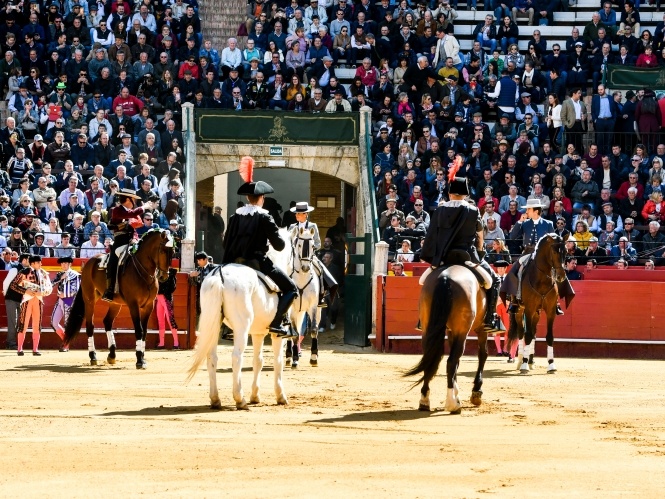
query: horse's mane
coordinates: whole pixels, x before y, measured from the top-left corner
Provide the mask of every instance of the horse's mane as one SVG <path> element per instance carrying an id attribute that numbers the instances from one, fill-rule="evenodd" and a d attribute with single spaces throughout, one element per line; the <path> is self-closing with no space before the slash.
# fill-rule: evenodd
<path id="1" fill-rule="evenodd" d="M 161 233 L 164 229 L 158 228 L 160 227 L 156 227 L 147 231 L 140 237 L 138 242 L 137 245 L 137 252 L 141 247 L 142 243 L 143 243 L 152 237 L 153 234 L 161 234 Z"/>
<path id="2" fill-rule="evenodd" d="M 551 238 L 555 243 L 558 242 L 563 242 L 563 239 L 557 234 L 552 232 L 544 235 L 538 240 L 534 249 L 533 253 L 534 257 L 535 255 L 538 251 L 540 244 L 545 241 L 549 238 Z"/>
<path id="3" fill-rule="evenodd" d="M 289 266 L 292 253 L 292 240 L 289 231 L 285 228 L 279 228 L 279 236 L 285 241 L 285 248 L 281 251 L 277 251 L 274 247 L 270 246 L 267 255 L 276 267 L 286 272 Z"/>

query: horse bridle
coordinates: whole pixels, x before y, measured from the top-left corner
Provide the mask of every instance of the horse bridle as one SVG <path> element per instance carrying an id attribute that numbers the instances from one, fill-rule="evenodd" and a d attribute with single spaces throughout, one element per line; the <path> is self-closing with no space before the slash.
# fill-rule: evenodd
<path id="1" fill-rule="evenodd" d="M 299 270 L 296 270 L 296 266 L 294 264 L 291 276 L 296 272 L 301 273 L 305 273 L 310 271 L 304 271 L 303 266 L 303 262 L 309 263 L 309 267 L 311 268 L 313 261 L 313 256 L 314 256 L 312 240 L 311 238 L 303 238 L 297 235 L 292 245 L 292 254 L 294 262 L 297 260 L 299 261 Z M 298 241 L 303 241 L 302 254 L 297 254 L 296 249 L 298 245 Z"/>
<path id="2" fill-rule="evenodd" d="M 564 282 L 565 278 L 565 271 L 561 274 L 557 274 L 557 264 L 550 262 L 550 266 L 549 273 L 541 269 L 538 265 L 534 257 L 534 264 L 537 270 L 541 273 L 547 276 L 552 282 L 552 284 Z M 553 242 L 552 245 L 557 248 L 557 253 L 559 256 L 560 260 L 563 260 L 563 254 L 565 250 L 565 244 L 563 240 L 559 242 Z M 563 270 L 563 262 L 561 261 L 557 263 Z M 530 286 L 532 284 L 529 282 Z"/>
<path id="3" fill-rule="evenodd" d="M 147 282 L 150 283 L 156 279 L 159 279 L 165 275 L 168 276 L 170 265 L 170 261 L 168 262 L 166 270 L 162 269 L 159 264 L 159 258 L 157 258 L 156 267 L 156 273 L 150 274 L 146 268 L 141 264 L 135 254 L 132 254 L 130 258 L 137 272 L 142 279 Z M 167 234 L 167 239 L 160 242 L 160 245 L 158 254 L 164 249 L 168 247 L 174 248 L 174 242 L 171 236 Z"/>

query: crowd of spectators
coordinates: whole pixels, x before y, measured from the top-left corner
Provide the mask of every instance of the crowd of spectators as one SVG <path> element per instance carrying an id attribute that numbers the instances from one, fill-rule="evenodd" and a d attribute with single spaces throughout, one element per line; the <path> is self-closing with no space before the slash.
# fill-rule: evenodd
<path id="1" fill-rule="evenodd" d="M 494 1 L 483 6 L 488 15 L 473 29 L 473 48 L 464 54 L 455 35 L 457 2 L 393 0 L 251 0 L 247 2 L 246 41 L 228 38 L 225 47 L 216 47 L 202 36 L 197 0 L 152 0 L 128 1 L 37 0 L 7 3 L 0 13 L 0 39 L 5 57 L 0 61 L 0 84 L 10 115 L 0 133 L 2 157 L 0 212 L 0 244 L 22 250 L 36 246 L 39 254 L 55 254 L 65 233 L 78 252 L 84 244 L 107 248 L 111 235 L 105 225 L 118 188 L 133 188 L 154 207 L 144 222 L 179 232 L 184 193 L 181 182 L 185 175 L 180 105 L 189 101 L 199 108 L 262 109 L 319 113 L 351 112 L 367 106 L 372 110 L 374 137 L 372 149 L 377 200 L 384 237 L 401 260 L 415 258 L 429 221 L 429 213 L 447 198 L 447 169 L 456 156 L 463 159 L 462 175 L 467 175 L 488 227 L 488 250 L 509 233 L 528 197 L 549 200 L 546 215 L 577 237 L 576 219 L 586 212 L 598 222 L 589 224 L 589 233 L 603 237 L 606 203 L 620 238 L 629 217 L 638 225 L 660 220 L 665 211 L 660 196 L 665 145 L 661 145 L 662 104 L 650 90 L 608 93 L 602 83 L 609 63 L 647 67 L 665 64 L 664 22 L 652 34 L 640 26 L 639 6 L 627 1 L 617 13 L 608 2 L 589 19 L 581 34 L 575 26 L 564 44 L 553 44 L 550 51 L 539 27 L 553 24 L 553 12 L 569 9 L 567 2 L 538 0 Z M 534 26 L 526 51 L 519 50 L 518 34 L 527 23 Z M 626 236 L 644 251 L 649 243 L 646 234 Z M 352 85 L 346 87 L 335 72 L 354 73 Z M 508 241 L 508 252 L 517 253 L 520 248 Z M 99 242 L 90 243 L 92 231 L 99 233 Z M 588 135 L 594 144 L 583 148 Z"/>
<path id="2" fill-rule="evenodd" d="M 119 189 L 135 189 L 144 203 L 150 202 L 139 235 L 155 226 L 170 230 L 176 238 L 182 238 L 183 180 L 186 174 L 181 127 L 181 103 L 193 99 L 202 69 L 219 65 L 217 51 L 202 39 L 197 0 L 167 2 L 143 0 L 130 4 L 126 1 L 28 0 L 5 2 L 0 14 L 0 42 L 4 56 L 0 62 L 0 91 L 7 104 L 7 116 L 0 133 L 0 246 L 3 250 L 1 267 L 6 267 L 21 253 L 88 258 L 108 250 L 113 238 L 107 225 Z"/>

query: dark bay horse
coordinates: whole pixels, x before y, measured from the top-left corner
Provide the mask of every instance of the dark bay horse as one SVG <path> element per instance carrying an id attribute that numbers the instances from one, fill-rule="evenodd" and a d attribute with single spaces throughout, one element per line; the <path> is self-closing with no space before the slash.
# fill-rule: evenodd
<path id="1" fill-rule="evenodd" d="M 513 341 L 524 338 L 524 348 L 521 355 L 522 363 L 518 363 L 519 369 L 522 374 L 528 373 L 533 361 L 533 353 L 531 345 L 536 336 L 536 329 L 542 311 L 546 312 L 547 324 L 547 333 L 546 337 L 548 365 L 547 372 L 552 373 L 556 372 L 553 354 L 553 327 L 559 295 L 557 284 L 563 282 L 566 276 L 564 265 L 565 255 L 565 243 L 561 237 L 556 234 L 552 233 L 544 236 L 539 240 L 532 256 L 523 267 L 521 289 L 521 300 L 523 304 L 511 318 L 508 338 L 509 348 Z"/>
<path id="2" fill-rule="evenodd" d="M 110 364 L 115 364 L 116 350 L 113 328 L 113 323 L 123 304 L 128 307 L 135 330 L 136 344 L 136 369 L 144 369 L 147 365 L 144 358 L 148 320 L 153 310 L 154 302 L 158 289 L 158 279 L 160 283 L 168 278 L 168 273 L 174 250 L 174 240 L 168 231 L 159 229 L 146 232 L 139 242 L 136 252 L 128 257 L 118 276 L 118 285 L 119 293 L 116 293 L 103 320 L 109 344 L 109 354 L 107 360 Z M 68 345 L 80 330 L 84 318 L 88 340 L 88 348 L 91 365 L 97 365 L 97 361 L 93 335 L 94 329 L 94 306 L 106 290 L 106 270 L 98 268 L 102 255 L 96 255 L 83 266 L 81 276 L 81 284 L 74 301 L 65 329 L 64 345 Z"/>
<path id="3" fill-rule="evenodd" d="M 458 396 L 457 373 L 460 359 L 464 351 L 467 335 L 474 330 L 478 330 L 478 368 L 475 376 L 471 402 L 477 406 L 481 404 L 483 378 L 482 374 L 487 357 L 487 335 L 484 331 L 483 324 L 486 303 L 485 294 L 472 270 L 460 265 L 454 265 L 447 268 L 439 268 L 427 277 L 421 291 L 419 306 L 420 321 L 424 332 L 423 341 L 423 357 L 415 367 L 405 373 L 405 376 L 422 375 L 416 384 L 423 382 L 419 410 L 430 411 L 429 384 L 436 373 L 444 353 L 445 338 L 447 332 L 450 352 L 447 362 L 447 396 L 444 409 L 453 413 L 461 413 L 461 404 Z"/>

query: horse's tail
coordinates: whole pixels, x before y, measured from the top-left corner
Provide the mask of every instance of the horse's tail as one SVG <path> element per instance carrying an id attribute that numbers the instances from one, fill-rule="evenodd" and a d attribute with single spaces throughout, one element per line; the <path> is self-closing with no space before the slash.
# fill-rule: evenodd
<path id="1" fill-rule="evenodd" d="M 223 284 L 220 273 L 215 272 L 204 279 L 201 287 L 200 296 L 200 305 L 202 313 L 199 318 L 198 327 L 198 334 L 193 358 L 190 366 L 188 370 L 187 381 L 190 381 L 196 373 L 200 365 L 206 360 L 209 353 L 212 349 L 217 347 L 220 329 L 223 318 L 222 310 L 223 298 Z"/>
<path id="2" fill-rule="evenodd" d="M 420 362 L 416 366 L 404 373 L 404 376 L 411 376 L 423 373 L 423 375 L 414 385 L 414 386 L 420 383 L 426 379 L 432 379 L 435 375 L 437 371 L 444 354 L 445 339 L 448 319 L 452 308 L 452 282 L 447 276 L 442 276 L 438 278 L 438 282 L 434 289 L 429 321 L 423 339 L 423 356 Z"/>
<path id="3" fill-rule="evenodd" d="M 68 345 L 78 333 L 80 331 L 85 315 L 85 303 L 83 297 L 83 290 L 81 285 L 77 292 L 73 303 L 71 307 L 67 321 L 65 325 L 65 336 L 63 342 L 64 345 Z"/>
<path id="4" fill-rule="evenodd" d="M 517 325 L 517 314 L 513 313 L 509 313 L 509 319 L 508 332 L 506 345 L 504 347 L 506 351 L 510 351 L 510 349 L 516 340 L 517 341 L 519 338 L 519 331 Z"/>

